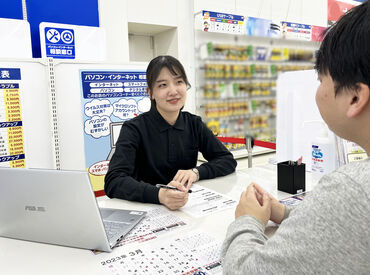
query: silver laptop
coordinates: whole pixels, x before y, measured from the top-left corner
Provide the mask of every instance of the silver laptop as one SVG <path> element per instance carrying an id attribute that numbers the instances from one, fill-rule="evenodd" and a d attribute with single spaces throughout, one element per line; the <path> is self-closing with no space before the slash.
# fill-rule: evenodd
<path id="1" fill-rule="evenodd" d="M 99 209 L 91 186 L 87 172 L 14 168 L 0 168 L 0 236 L 31 241 L 105 251 L 109 252 L 116 244 L 122 238 L 142 220 L 146 213 L 145 211 L 135 211 L 103 208 Z"/>
<path id="2" fill-rule="evenodd" d="M 111 149 L 107 157 L 107 160 L 110 161 L 115 151 L 116 147 L 116 143 L 120 134 L 123 122 L 112 122 L 114 123 L 110 123 L 109 128 L 110 126 L 110 141 Z"/>

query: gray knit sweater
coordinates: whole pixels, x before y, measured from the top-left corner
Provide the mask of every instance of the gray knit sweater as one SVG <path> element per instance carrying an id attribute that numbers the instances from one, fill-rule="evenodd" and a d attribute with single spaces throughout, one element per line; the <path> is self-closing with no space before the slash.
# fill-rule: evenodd
<path id="1" fill-rule="evenodd" d="M 323 177 L 314 189 L 306 197 L 303 202 L 290 211 L 289 215 L 282 223 L 274 235 L 269 240 L 264 233 L 265 226 L 256 219 L 247 215 L 238 218 L 229 226 L 222 250 L 222 261 L 224 274 L 357 274 L 370 274 L 370 157 L 367 160 L 347 165 L 330 174 Z"/>

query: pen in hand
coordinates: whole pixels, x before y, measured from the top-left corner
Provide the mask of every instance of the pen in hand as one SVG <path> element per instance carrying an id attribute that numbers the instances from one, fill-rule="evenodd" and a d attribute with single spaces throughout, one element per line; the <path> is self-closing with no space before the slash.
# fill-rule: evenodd
<path id="1" fill-rule="evenodd" d="M 176 190 L 181 192 L 183 192 L 175 187 L 167 185 L 161 184 L 156 184 L 157 189 L 158 188 L 163 188 L 165 189 Z M 188 193 L 192 193 L 192 189 L 191 191 L 189 188 Z"/>

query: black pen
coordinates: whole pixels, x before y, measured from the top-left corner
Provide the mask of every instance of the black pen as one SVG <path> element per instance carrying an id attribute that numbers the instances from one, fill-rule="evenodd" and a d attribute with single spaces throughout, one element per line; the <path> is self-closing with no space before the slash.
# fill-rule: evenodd
<path id="1" fill-rule="evenodd" d="M 182 192 L 182 191 L 173 186 L 166 185 L 162 184 L 156 184 L 157 189 L 158 188 L 161 188 L 175 190 Z M 192 193 L 192 189 L 191 191 L 189 188 L 188 193 Z"/>

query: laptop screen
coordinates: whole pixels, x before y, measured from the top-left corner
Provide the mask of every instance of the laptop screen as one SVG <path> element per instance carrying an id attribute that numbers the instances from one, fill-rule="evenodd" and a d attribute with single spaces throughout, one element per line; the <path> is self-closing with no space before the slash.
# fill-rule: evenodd
<path id="1" fill-rule="evenodd" d="M 123 122 L 114 122 L 110 124 L 110 134 L 111 148 L 114 148 L 118 139 Z"/>
<path id="2" fill-rule="evenodd" d="M 7 168 L 0 168 L 0 236 L 46 243 L 83 248 L 110 251 L 114 243 L 108 242 L 107 233 L 102 221 L 100 211 L 97 204 L 88 175 L 86 171 L 74 171 L 39 169 Z M 100 210 L 106 214 L 108 221 L 124 223 L 125 227 L 120 231 L 115 231 L 112 236 L 117 240 L 135 226 L 145 215 L 145 211 L 138 211 L 114 209 Z"/>

